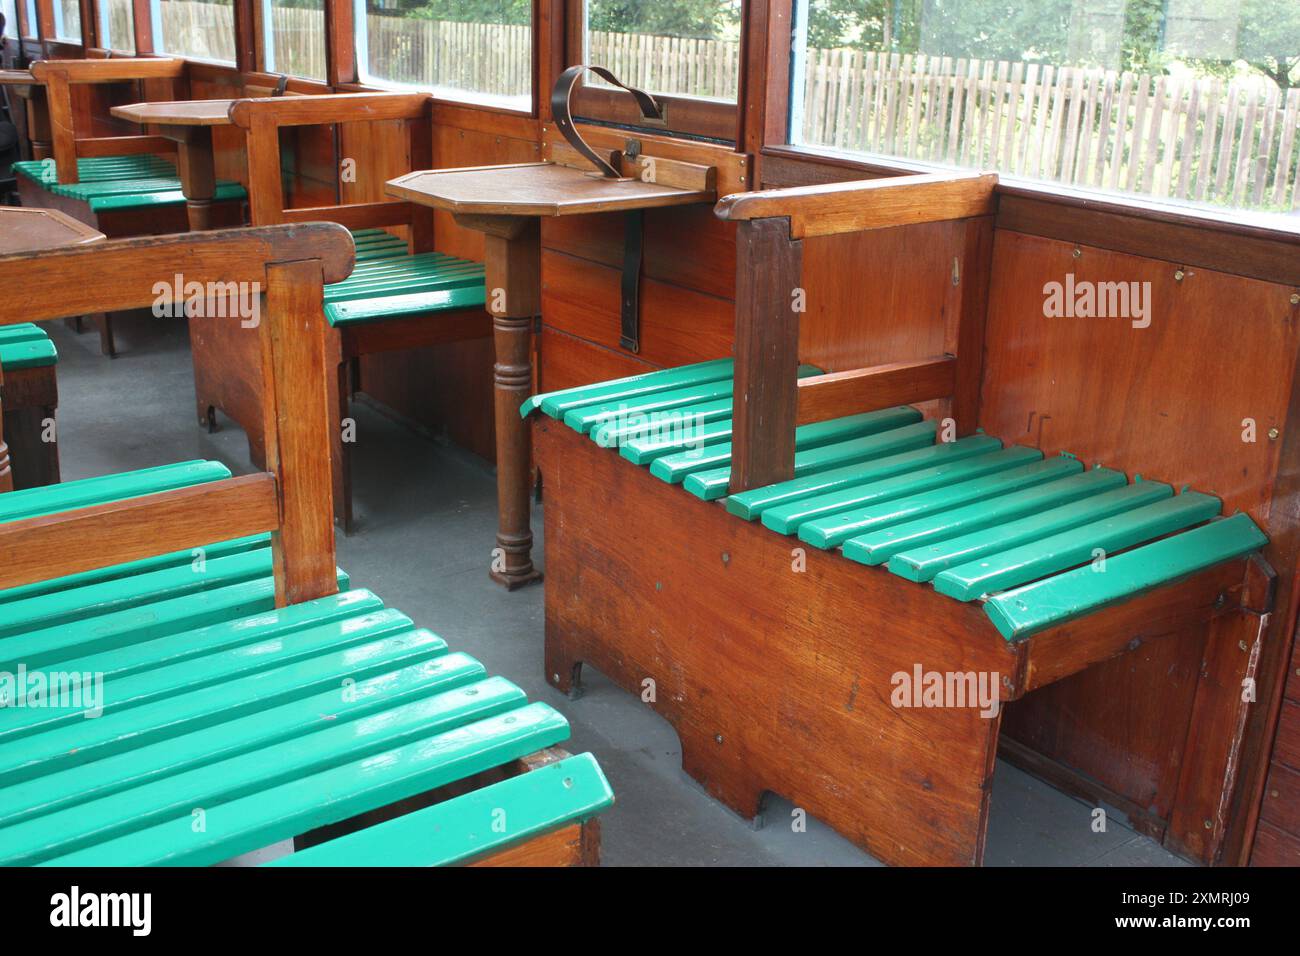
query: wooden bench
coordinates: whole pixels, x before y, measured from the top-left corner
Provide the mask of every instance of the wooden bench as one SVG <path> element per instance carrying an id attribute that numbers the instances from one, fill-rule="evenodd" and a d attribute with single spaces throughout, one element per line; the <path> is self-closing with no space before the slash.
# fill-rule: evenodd
<path id="1" fill-rule="evenodd" d="M 0 367 L 3 371 L 5 386 L 3 431 L 13 452 L 13 479 L 15 488 L 24 489 L 57 483 L 60 479 L 57 441 L 46 441 L 47 423 L 55 423 L 58 400 L 57 375 L 57 350 L 45 331 L 35 324 L 25 323 L 0 328 Z"/>
<path id="2" fill-rule="evenodd" d="M 326 287 L 323 302 L 329 329 L 330 364 L 338 371 L 330 386 L 337 410 L 333 426 L 336 518 L 346 533 L 353 527 L 349 441 L 345 441 L 341 424 L 348 415 L 349 396 L 359 387 L 349 372 L 361 356 L 487 337 L 493 330 L 486 310 L 482 264 L 432 251 L 432 212 L 407 202 L 382 201 L 286 209 L 281 177 L 280 130 L 287 127 L 336 123 L 403 125 L 410 164 L 416 169 L 431 165 L 430 99 L 422 93 L 346 94 L 240 100 L 229 111 L 235 125 L 245 131 L 249 164 L 249 205 L 253 225 L 331 220 L 353 229 L 358 251 L 358 267 L 346 281 Z M 245 429 L 254 463 L 262 461 L 261 399 L 248 371 L 256 340 L 236 323 L 201 319 L 190 323 L 199 424 L 215 428 L 214 409 L 219 409 Z M 399 238 L 392 230 L 401 229 L 408 234 Z"/>
<path id="3" fill-rule="evenodd" d="M 73 88 L 135 81 L 154 98 L 176 98 L 185 88 L 185 61 L 171 58 L 110 58 L 102 59 L 38 61 L 30 70 L 42 93 L 41 102 L 28 105 L 40 115 L 39 125 L 50 130 L 48 146 L 42 144 L 39 157 L 14 164 L 21 202 L 26 206 L 57 209 L 97 229 L 109 238 L 184 232 L 189 228 L 185 201 L 176 160 L 177 144 L 163 137 L 147 134 L 95 135 L 96 131 L 78 128 L 78 112 L 73 103 Z M 215 226 L 238 226 L 244 222 L 244 189 L 237 182 L 218 182 L 211 214 Z M 117 355 L 110 315 L 94 316 L 103 355 Z M 75 329 L 83 329 L 80 316 L 75 318 Z"/>
<path id="4" fill-rule="evenodd" d="M 1218 498 L 1078 461 L 1004 443 L 977 430 L 992 183 L 985 177 L 923 176 L 729 196 L 717 205 L 718 216 L 739 222 L 735 357 L 534 397 L 522 409 L 533 416 L 538 462 L 546 481 L 546 675 L 559 689 L 574 691 L 583 661 L 645 698 L 678 728 L 685 768 L 719 799 L 747 818 L 757 816 L 765 790 L 777 792 L 889 864 L 980 864 L 1003 704 L 1176 630 L 1245 608 L 1268 610 L 1272 574 L 1256 553 L 1268 540 L 1245 514 L 1222 517 Z M 962 222 L 964 253 L 955 265 L 945 354 L 920 361 L 798 377 L 799 314 L 791 309 L 804 239 L 938 220 Z"/>
<path id="5" fill-rule="evenodd" d="M 134 308 L 153 301 L 153 278 L 184 260 L 187 281 L 258 282 L 265 291 L 259 356 L 265 379 L 268 472 L 235 478 L 219 463 L 192 462 L 0 495 L 0 672 L 8 706 L 0 709 L 0 764 L 6 784 L 0 796 L 0 863 L 57 865 L 210 864 L 291 838 L 314 844 L 361 823 L 384 827 L 347 838 L 345 862 L 373 860 L 395 830 L 422 841 L 421 862 L 595 863 L 598 834 L 593 816 L 613 799 L 590 758 L 570 758 L 554 749 L 569 735 L 565 719 L 391 607 L 367 590 L 352 589 L 335 564 L 329 478 L 324 331 L 319 306 L 325 283 L 345 279 L 352 266 L 352 239 L 337 225 L 314 224 L 112 241 L 93 247 L 0 258 L 0 282 L 33 281 L 50 291 L 36 303 L 0 303 L 0 326 L 69 313 Z M 484 798 L 507 811 L 487 834 L 475 809 Z"/>

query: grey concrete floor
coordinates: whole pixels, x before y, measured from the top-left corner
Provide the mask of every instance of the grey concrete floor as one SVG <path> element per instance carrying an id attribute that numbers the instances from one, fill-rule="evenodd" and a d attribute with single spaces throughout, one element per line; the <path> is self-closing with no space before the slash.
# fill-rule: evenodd
<path id="1" fill-rule="evenodd" d="M 756 830 L 711 799 L 681 770 L 678 740 L 672 728 L 636 699 L 586 667 L 584 696 L 573 702 L 552 689 L 542 676 L 543 590 L 535 586 L 509 595 L 490 582 L 485 572 L 495 529 L 495 477 L 482 461 L 458 449 L 422 437 L 357 402 L 358 441 L 354 471 L 358 532 L 339 539 L 339 562 L 356 585 L 369 588 L 425 626 L 566 715 L 574 730 L 568 750 L 595 752 L 615 790 L 618 802 L 603 818 L 603 862 L 608 865 L 878 865 L 876 861 L 813 819 L 804 832 L 794 832 L 790 803 L 770 797 L 763 828 Z M 209 435 L 197 427 L 187 333 L 182 323 L 143 316 L 117 320 L 119 358 L 101 358 L 95 334 L 76 335 L 60 323 L 46 323 L 60 351 L 59 443 L 65 480 L 196 458 L 222 459 L 236 474 L 251 471 L 242 431 L 223 418 L 221 431 Z M 1094 833 L 1092 808 L 1001 762 L 996 773 L 986 857 L 988 865 L 1065 865 L 1076 866 L 1183 865 L 1153 841 L 1134 832 L 1112 811 L 1105 832 Z M 544 541 L 535 555 L 545 566 Z"/>

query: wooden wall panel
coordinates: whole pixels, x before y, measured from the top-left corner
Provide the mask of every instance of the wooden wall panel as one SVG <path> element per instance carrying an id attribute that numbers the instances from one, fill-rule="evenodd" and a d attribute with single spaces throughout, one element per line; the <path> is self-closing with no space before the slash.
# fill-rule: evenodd
<path id="1" fill-rule="evenodd" d="M 642 325 L 641 330 L 641 350 L 636 357 L 655 366 L 676 366 L 730 355 L 734 317 L 732 302 L 679 286 L 643 278 L 641 286 Z M 546 326 L 612 349 L 619 349 L 621 273 L 612 267 L 545 249 L 542 254 L 542 309 Z"/>
<path id="2" fill-rule="evenodd" d="M 624 377 L 654 370 L 656 366 L 646 363 L 621 350 L 608 349 L 545 326 L 538 338 L 538 357 L 540 378 L 547 383 L 545 387 L 550 390 L 558 390 L 598 381 Z"/>
<path id="3" fill-rule="evenodd" d="M 998 231 L 989 308 L 981 425 L 993 435 L 1038 446 L 1051 455 L 1064 450 L 1084 459 L 1222 496 L 1227 511 L 1245 510 L 1263 525 L 1268 516 L 1271 477 L 1277 469 L 1279 446 L 1267 433 L 1283 427 L 1291 389 L 1293 358 L 1300 343 L 1300 311 L 1289 303 L 1291 290 L 1284 286 L 1201 269 L 1187 270 L 1181 283 L 1170 263 L 1083 246 L 1077 259 L 1073 244 Z M 1151 325 L 1136 329 L 1124 318 L 1048 318 L 1043 315 L 1044 284 L 1064 281 L 1069 272 L 1078 280 L 1151 282 Z M 1243 420 L 1256 420 L 1257 442 L 1242 442 Z"/>

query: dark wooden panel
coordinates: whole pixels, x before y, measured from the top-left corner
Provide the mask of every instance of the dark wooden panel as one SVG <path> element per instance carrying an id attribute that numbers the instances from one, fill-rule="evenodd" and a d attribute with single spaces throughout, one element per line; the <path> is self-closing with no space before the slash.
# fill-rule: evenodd
<path id="1" fill-rule="evenodd" d="M 1300 704 L 1290 701 L 1284 701 L 1279 717 L 1277 734 L 1274 745 L 1273 762 L 1300 770 Z"/>
<path id="2" fill-rule="evenodd" d="M 642 361 L 628 353 L 598 346 L 584 340 L 544 326 L 539 337 L 538 388 L 542 391 L 551 391 L 643 373 L 659 367 Z"/>
<path id="3" fill-rule="evenodd" d="M 1293 835 L 1300 836 L 1300 770 L 1289 768 L 1274 762 L 1270 768 L 1261 814 L 1261 819 Z"/>
<path id="4" fill-rule="evenodd" d="M 637 357 L 646 362 L 664 366 L 675 366 L 731 355 L 733 303 L 677 286 L 643 279 L 641 290 L 641 350 Z M 545 249 L 542 255 L 542 312 L 545 325 L 609 348 L 618 347 L 620 325 L 620 273 L 617 269 Z"/>
<path id="5" fill-rule="evenodd" d="M 1262 823 L 1259 827 L 1253 852 L 1250 861 L 1252 866 L 1280 866 L 1293 867 L 1300 866 L 1300 837 L 1288 833 L 1268 823 Z"/>

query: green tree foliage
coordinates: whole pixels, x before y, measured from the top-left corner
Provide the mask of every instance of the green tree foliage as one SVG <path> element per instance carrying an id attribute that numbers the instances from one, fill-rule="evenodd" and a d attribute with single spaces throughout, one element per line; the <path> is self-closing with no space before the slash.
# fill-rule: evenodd
<path id="1" fill-rule="evenodd" d="M 739 22 L 739 3 L 722 0 L 588 0 L 588 23 L 591 30 L 700 38 L 716 38 L 722 36 Z"/>

